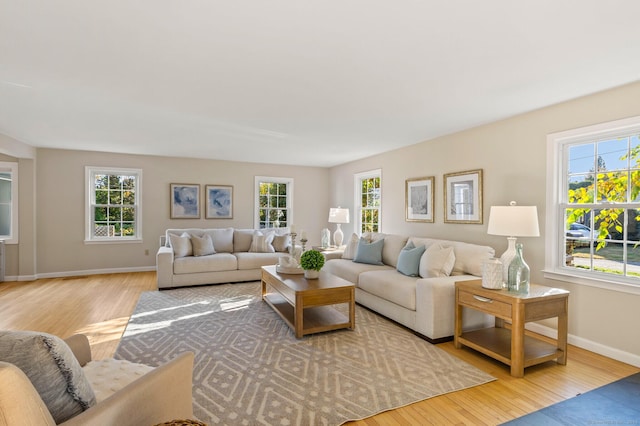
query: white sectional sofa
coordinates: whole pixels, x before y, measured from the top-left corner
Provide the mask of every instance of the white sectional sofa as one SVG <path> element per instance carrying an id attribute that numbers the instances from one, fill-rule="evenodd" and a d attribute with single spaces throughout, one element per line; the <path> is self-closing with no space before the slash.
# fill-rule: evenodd
<path id="1" fill-rule="evenodd" d="M 156 256 L 158 289 L 197 285 L 260 280 L 262 266 L 277 264 L 280 257 L 287 254 L 290 241 L 288 228 L 277 228 L 260 230 L 225 228 L 203 229 L 190 228 L 192 229 L 167 229 L 165 235 L 160 238 L 160 247 Z M 215 253 L 210 253 L 210 249 L 203 240 L 209 241 L 209 237 Z"/>
<path id="2" fill-rule="evenodd" d="M 348 244 L 341 259 L 329 259 L 323 269 L 354 283 L 356 302 L 369 308 L 409 328 L 434 343 L 450 340 L 454 333 L 455 317 L 455 281 L 481 278 L 483 261 L 494 256 L 495 252 L 491 247 L 453 241 L 375 233 L 369 233 L 362 236 L 362 241 L 354 234 Z M 408 276 L 398 271 L 398 265 L 401 252 L 409 242 L 418 249 L 413 251 L 414 255 L 419 255 L 417 276 Z M 464 327 L 470 329 L 483 327 L 492 324 L 493 317 L 468 309 L 464 311 Z M 375 260 L 358 258 L 359 244 L 370 252 L 373 242 L 378 247 L 382 245 L 379 265 Z M 404 253 L 401 268 L 405 274 L 408 256 Z M 424 246 L 424 253 L 419 253 Z"/>

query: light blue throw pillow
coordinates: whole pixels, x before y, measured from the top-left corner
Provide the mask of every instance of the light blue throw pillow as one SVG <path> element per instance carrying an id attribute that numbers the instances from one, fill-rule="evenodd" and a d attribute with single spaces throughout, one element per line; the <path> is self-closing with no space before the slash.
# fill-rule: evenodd
<path id="1" fill-rule="evenodd" d="M 397 263 L 397 271 L 408 276 L 419 276 L 419 266 L 421 258 L 426 249 L 425 246 L 415 247 L 414 243 L 410 241 L 400 252 Z"/>
<path id="2" fill-rule="evenodd" d="M 382 251 L 384 242 L 384 238 L 371 243 L 367 242 L 364 238 L 360 238 L 356 252 L 356 254 L 353 260 L 354 262 L 361 263 L 377 265 L 385 265 L 382 261 Z"/>

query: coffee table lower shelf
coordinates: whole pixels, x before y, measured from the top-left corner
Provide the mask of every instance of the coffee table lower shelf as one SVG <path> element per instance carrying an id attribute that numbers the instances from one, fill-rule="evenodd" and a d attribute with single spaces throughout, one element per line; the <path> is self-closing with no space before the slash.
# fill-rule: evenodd
<path id="1" fill-rule="evenodd" d="M 346 328 L 350 327 L 349 317 L 335 309 L 332 304 L 328 306 L 321 306 L 307 307 L 303 309 L 303 335 Z M 285 322 L 291 329 L 295 331 L 295 316 L 294 307 L 282 296 L 276 292 L 264 294 L 264 299 Z"/>
<path id="2" fill-rule="evenodd" d="M 465 332 L 457 340 L 462 344 L 478 351 L 508 365 L 512 365 L 511 342 L 511 330 L 499 327 L 494 327 Z M 524 335 L 524 367 L 527 367 L 556 359 L 563 353 L 557 346 L 527 335 Z"/>

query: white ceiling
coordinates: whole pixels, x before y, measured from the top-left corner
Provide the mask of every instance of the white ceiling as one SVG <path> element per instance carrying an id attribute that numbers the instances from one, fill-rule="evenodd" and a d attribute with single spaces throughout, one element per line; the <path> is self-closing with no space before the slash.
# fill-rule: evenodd
<path id="1" fill-rule="evenodd" d="M 640 79 L 640 0 L 151 0 L 0 0 L 0 132 L 32 146 L 304 165 L 331 166 L 383 152 L 620 85 Z"/>

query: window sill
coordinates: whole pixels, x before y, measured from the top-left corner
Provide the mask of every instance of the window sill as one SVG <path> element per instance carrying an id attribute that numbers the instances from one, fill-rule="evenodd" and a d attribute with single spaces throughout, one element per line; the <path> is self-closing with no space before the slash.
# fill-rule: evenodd
<path id="1" fill-rule="evenodd" d="M 640 295 L 640 281 L 634 279 L 624 283 L 620 277 L 617 282 L 611 281 L 612 277 L 606 276 L 601 277 L 597 276 L 585 276 L 587 275 L 561 270 L 544 270 L 543 275 L 545 278 L 598 288 L 626 293 L 631 294 Z"/>
<path id="2" fill-rule="evenodd" d="M 141 243 L 144 241 L 140 238 L 123 239 L 117 238 L 112 239 L 110 238 L 105 238 L 103 239 L 95 239 L 89 240 L 85 239 L 84 242 L 86 244 L 120 244 L 137 243 Z"/>

